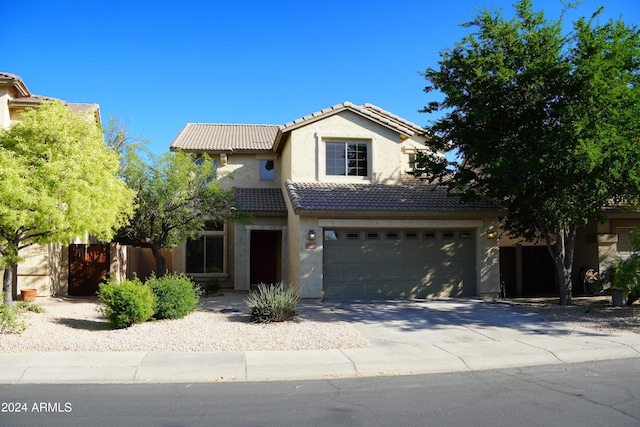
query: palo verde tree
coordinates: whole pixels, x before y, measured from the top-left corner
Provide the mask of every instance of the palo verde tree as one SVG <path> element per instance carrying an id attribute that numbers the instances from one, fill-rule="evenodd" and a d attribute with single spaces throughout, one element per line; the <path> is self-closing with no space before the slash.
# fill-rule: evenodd
<path id="1" fill-rule="evenodd" d="M 205 221 L 224 221 L 234 219 L 239 217 L 232 205 L 233 199 L 232 191 L 223 189 L 216 177 L 216 168 L 214 163 L 206 157 L 198 159 L 193 155 L 180 152 L 174 153 L 170 152 L 159 156 L 144 150 L 144 143 L 130 142 L 123 127 L 119 132 L 111 133 L 117 137 L 114 141 L 119 144 L 123 153 L 120 173 L 122 178 L 136 193 L 136 208 L 134 216 L 130 223 L 119 230 L 117 240 L 122 243 L 151 249 L 156 263 L 156 275 L 161 278 L 166 272 L 166 261 L 161 250 L 172 248 L 198 236 L 205 226 Z"/>
<path id="2" fill-rule="evenodd" d="M 534 11 L 530 0 L 521 0 L 515 6 L 515 17 L 509 20 L 503 18 L 500 11 L 480 11 L 465 27 L 476 29 L 450 49 L 442 51 L 438 68 L 427 68 L 423 75 L 431 83 L 425 88 L 426 92 L 438 91 L 445 95 L 441 102 L 431 102 L 422 112 L 443 112 L 442 118 L 433 122 L 431 148 L 442 151 L 456 149 L 465 160 L 459 164 L 441 157 L 424 155 L 418 159 L 418 172 L 429 181 L 444 186 L 464 200 L 484 196 L 500 202 L 508 211 L 501 226 L 510 236 L 545 242 L 555 262 L 562 306 L 571 303 L 573 256 L 577 229 L 590 221 L 605 220 L 605 205 L 636 202 L 640 192 L 640 40 L 638 28 L 620 20 L 598 23 L 599 9 L 590 19 L 582 18 L 574 22 L 571 31 L 563 30 L 564 11 L 558 20 L 549 20 L 540 12 Z"/>
<path id="3" fill-rule="evenodd" d="M 46 101 L 36 108 L 25 110 L 20 116 L 20 120 L 5 130 L 0 130 L 0 252 L 4 269 L 3 282 L 4 302 L 11 305 L 13 276 L 21 259 L 19 251 L 29 246 L 56 242 L 67 244 L 78 238 L 83 239 L 91 234 L 102 240 L 109 241 L 117 228 L 125 224 L 133 211 L 133 192 L 118 178 L 118 156 L 105 145 L 100 128 L 93 117 L 74 113 L 60 101 Z"/>

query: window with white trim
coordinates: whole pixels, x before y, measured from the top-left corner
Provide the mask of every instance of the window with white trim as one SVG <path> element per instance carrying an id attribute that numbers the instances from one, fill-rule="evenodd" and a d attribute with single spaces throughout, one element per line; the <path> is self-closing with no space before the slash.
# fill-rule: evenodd
<path id="1" fill-rule="evenodd" d="M 225 258 L 225 238 L 224 223 L 212 221 L 205 221 L 205 230 L 201 234 L 199 238 L 188 240 L 186 244 L 186 272 L 190 274 L 226 273 Z"/>
<path id="2" fill-rule="evenodd" d="M 351 142 L 343 141 L 330 141 L 325 143 L 325 171 L 326 175 L 335 176 L 350 176 L 365 177 L 369 176 L 369 143 L 362 141 L 355 141 Z"/>

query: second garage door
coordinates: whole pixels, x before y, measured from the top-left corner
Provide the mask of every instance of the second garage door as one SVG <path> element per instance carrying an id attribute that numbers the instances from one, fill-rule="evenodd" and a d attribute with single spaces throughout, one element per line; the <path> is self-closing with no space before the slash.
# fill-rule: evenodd
<path id="1" fill-rule="evenodd" d="M 364 299 L 397 298 L 452 297 L 476 296 L 475 260 L 475 243 L 473 230 L 388 230 L 376 229 L 366 230 L 324 229 L 324 298 L 360 298 Z"/>

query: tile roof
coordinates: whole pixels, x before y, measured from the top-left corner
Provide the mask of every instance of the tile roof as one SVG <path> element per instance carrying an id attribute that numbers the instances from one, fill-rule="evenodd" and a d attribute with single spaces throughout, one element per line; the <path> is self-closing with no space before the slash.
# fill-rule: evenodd
<path id="1" fill-rule="evenodd" d="M 280 127 L 274 146 L 277 149 L 283 139 L 283 134 L 295 129 L 306 125 L 323 118 L 346 110 L 351 111 L 381 125 L 408 137 L 423 133 L 423 128 L 385 110 L 371 104 L 366 104 L 359 106 L 347 101 L 310 114 L 287 123 Z"/>
<path id="2" fill-rule="evenodd" d="M 32 95 L 29 90 L 24 83 L 21 77 L 17 75 L 10 73 L 4 72 L 0 72 L 0 85 L 6 85 L 13 86 L 18 93 L 18 97 L 28 97 Z"/>
<path id="3" fill-rule="evenodd" d="M 280 188 L 237 188 L 233 188 L 235 203 L 235 207 L 239 210 L 259 215 L 260 214 L 279 214 L 286 215 L 287 209 L 283 194 Z"/>
<path id="4" fill-rule="evenodd" d="M 171 150 L 218 152 L 247 151 L 270 151 L 278 129 L 277 125 L 230 124 L 193 123 L 187 123 L 170 146 Z"/>
<path id="5" fill-rule="evenodd" d="M 242 124 L 187 123 L 170 146 L 171 150 L 199 151 L 212 152 L 254 151 L 269 151 L 277 148 L 283 139 L 283 135 L 299 127 L 305 126 L 315 121 L 346 110 L 353 112 L 408 137 L 424 132 L 423 128 L 372 104 L 366 104 L 359 106 L 349 102 L 344 102 L 281 125 Z"/>
<path id="6" fill-rule="evenodd" d="M 448 196 L 445 189 L 425 184 L 402 185 L 366 184 L 312 183 L 304 183 L 287 181 L 286 186 L 288 196 L 296 213 L 303 211 L 346 211 L 361 212 L 365 211 L 374 212 L 446 212 L 450 211 L 461 212 L 475 212 L 502 211 L 498 205 L 488 200 L 483 200 L 473 203 L 462 204 L 456 198 Z"/>

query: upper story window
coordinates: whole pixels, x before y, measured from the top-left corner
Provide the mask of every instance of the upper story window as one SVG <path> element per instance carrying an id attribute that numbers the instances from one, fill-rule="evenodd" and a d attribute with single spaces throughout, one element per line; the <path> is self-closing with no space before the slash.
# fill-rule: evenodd
<path id="1" fill-rule="evenodd" d="M 416 161 L 416 157 L 417 157 L 416 153 L 409 153 L 408 156 L 408 165 L 409 171 L 413 171 L 415 169 Z"/>
<path id="2" fill-rule="evenodd" d="M 326 142 L 326 175 L 339 176 L 354 176 L 365 177 L 369 175 L 369 151 L 367 142 L 333 142 Z"/>
<path id="3" fill-rule="evenodd" d="M 274 181 L 275 171 L 274 160 L 260 160 L 260 181 Z"/>

